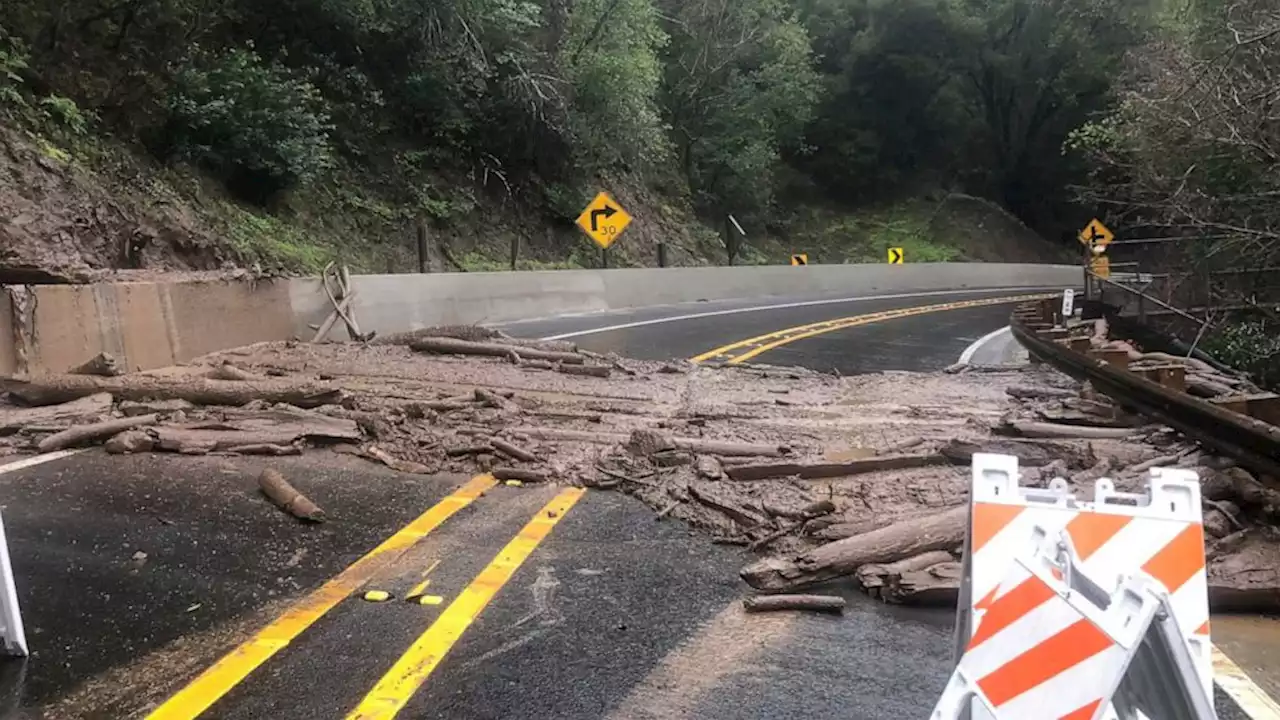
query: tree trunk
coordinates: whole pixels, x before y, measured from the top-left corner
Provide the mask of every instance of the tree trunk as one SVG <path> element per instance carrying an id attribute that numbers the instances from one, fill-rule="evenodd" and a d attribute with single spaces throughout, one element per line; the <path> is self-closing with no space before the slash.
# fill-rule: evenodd
<path id="1" fill-rule="evenodd" d="M 440 337 L 417 339 L 408 345 L 413 350 L 419 352 L 443 354 L 487 356 L 508 358 L 514 355 L 524 359 L 544 360 L 571 365 L 580 365 L 585 363 L 585 357 L 575 353 L 552 351 L 529 347 L 507 344 L 477 342 Z"/>
<path id="2" fill-rule="evenodd" d="M 106 415 L 111 411 L 113 399 L 109 393 L 94 393 L 62 404 L 30 408 L 5 408 L 0 411 L 0 434 L 12 433 L 30 425 L 49 425 L 67 421 Z"/>
<path id="3" fill-rule="evenodd" d="M 846 605 L 844 598 L 836 596 L 814 595 L 770 595 L 743 599 L 743 607 L 746 612 L 767 612 L 783 610 L 806 610 L 822 612 L 842 613 Z"/>
<path id="4" fill-rule="evenodd" d="M 141 426 L 155 424 L 158 420 L 158 414 L 147 415 L 117 419 L 97 423 L 75 426 L 45 438 L 38 443 L 38 451 L 44 453 L 74 446 L 97 439 L 112 436 L 126 430 Z"/>
<path id="5" fill-rule="evenodd" d="M 837 463 L 816 463 L 812 464 L 792 463 L 781 463 L 733 466 L 725 469 L 727 474 L 733 480 L 746 481 L 797 476 L 803 479 L 819 479 L 841 477 L 864 473 L 888 470 L 903 470 L 945 464 L 949 461 L 941 455 L 910 455 L 906 456 L 883 456 Z"/>
<path id="6" fill-rule="evenodd" d="M 969 510 L 967 506 L 961 506 L 941 514 L 899 523 L 862 535 L 830 543 L 790 558 L 769 558 L 748 566 L 741 571 L 741 578 L 754 588 L 769 592 L 784 592 L 851 574 L 864 564 L 892 562 L 933 550 L 948 550 L 960 546 L 965 535 Z"/>
<path id="7" fill-rule="evenodd" d="M 343 397 L 342 389 L 323 384 L 274 379 L 249 382 L 215 380 L 196 377 L 169 377 L 135 374 L 116 377 L 103 377 L 72 375 L 51 375 L 22 380 L 2 380 L 0 385 L 24 402 L 34 405 L 48 405 L 67 402 L 99 393 L 110 393 L 118 399 L 139 401 L 147 399 L 169 400 L 180 399 L 200 405 L 217 405 L 240 406 L 255 400 L 262 400 L 269 403 L 285 403 L 304 408 L 340 403 Z"/>

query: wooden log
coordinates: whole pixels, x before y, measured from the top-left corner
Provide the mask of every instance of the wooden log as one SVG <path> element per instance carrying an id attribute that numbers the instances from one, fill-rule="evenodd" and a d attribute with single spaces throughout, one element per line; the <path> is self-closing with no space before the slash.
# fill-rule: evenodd
<path id="1" fill-rule="evenodd" d="M 1114 428 L 1132 428 L 1142 424 L 1139 420 L 1131 416 L 1119 415 L 1109 417 L 1100 415 L 1072 410 L 1041 410 L 1036 413 L 1041 420 L 1054 424 L 1085 427 Z"/>
<path id="2" fill-rule="evenodd" d="M 1073 398 L 1078 395 L 1078 391 L 1049 387 L 1014 386 L 1006 388 L 1006 394 L 1015 399 L 1060 399 Z"/>
<path id="3" fill-rule="evenodd" d="M 609 433 L 536 427 L 517 427 L 509 430 L 511 435 L 522 435 L 539 440 L 592 443 L 599 444 L 611 444 L 625 442 L 629 439 L 629 435 L 620 433 Z"/>
<path id="4" fill-rule="evenodd" d="M 1088 449 L 1078 449 L 1069 445 L 1035 440 L 1018 440 L 991 438 L 977 443 L 958 440 L 953 440 L 939 450 L 940 454 L 952 461 L 961 464 L 970 464 L 974 453 L 988 453 L 1013 455 L 1019 458 L 1020 465 L 1026 467 L 1042 467 L 1058 460 L 1065 460 L 1069 465 L 1086 467 L 1095 464 L 1096 459 Z"/>
<path id="5" fill-rule="evenodd" d="M 537 462 L 538 458 L 535 454 L 516 445 L 507 441 L 497 438 L 490 440 L 493 449 L 502 454 L 517 460 L 525 462 Z"/>
<path id="6" fill-rule="evenodd" d="M 502 467 L 492 469 L 491 473 L 496 480 L 503 481 L 512 480 L 529 483 L 549 483 L 552 479 L 548 473 L 540 471 Z"/>
<path id="7" fill-rule="evenodd" d="M 153 435 L 145 431 L 135 430 L 130 430 L 118 434 L 107 440 L 104 446 L 105 451 L 111 454 L 124 454 L 142 452 L 149 452 L 155 448 L 157 441 Z"/>
<path id="8" fill-rule="evenodd" d="M 753 456 L 770 457 L 781 457 L 791 454 L 790 447 L 783 445 L 771 445 L 744 443 L 676 437 L 672 438 L 675 448 L 695 453 L 733 457 L 749 457 Z"/>
<path id="9" fill-rule="evenodd" d="M 688 487 L 688 491 L 691 497 L 704 505 L 720 512 L 745 528 L 749 528 L 763 525 L 766 521 L 765 517 L 728 496 L 728 494 L 715 489 L 708 483 L 691 483 Z"/>
<path id="10" fill-rule="evenodd" d="M 893 520 L 875 517 L 869 519 L 852 522 L 837 522 L 812 531 L 811 535 L 814 539 L 830 541 L 846 539 L 871 532 L 894 524 Z"/>
<path id="11" fill-rule="evenodd" d="M 571 365 L 582 365 L 586 361 L 582 354 L 544 350 L 533 347 L 524 347 L 515 345 L 485 342 L 477 342 L 439 337 L 417 339 L 409 343 L 409 347 L 414 351 L 427 353 L 484 356 L 508 358 L 514 354 L 523 359 L 532 360 L 544 360 Z"/>
<path id="12" fill-rule="evenodd" d="M 56 425 L 64 422 L 103 416 L 111 411 L 113 396 L 108 393 L 94 393 L 56 405 L 26 408 L 0 408 L 0 434 L 10 434 L 30 425 Z"/>
<path id="13" fill-rule="evenodd" d="M 745 598 L 743 604 L 744 610 L 750 613 L 789 610 L 800 610 L 835 613 L 842 613 L 846 605 L 845 599 L 837 596 L 813 595 L 771 595 Z"/>
<path id="14" fill-rule="evenodd" d="M 252 373 L 244 370 L 228 362 L 224 363 L 210 370 L 205 376 L 211 379 L 218 380 L 246 382 L 249 381 L 258 381 L 266 379 L 264 376 Z"/>
<path id="15" fill-rule="evenodd" d="M 897 443 L 877 452 L 877 454 L 884 455 L 897 455 L 921 445 L 925 442 L 924 438 L 916 436 Z"/>
<path id="16" fill-rule="evenodd" d="M 38 443 L 37 448 L 42 453 L 72 447 L 98 439 L 113 436 L 128 429 L 155 424 L 158 420 L 158 415 L 152 414 L 140 416 L 129 417 L 82 425 L 77 425 L 45 438 Z"/>
<path id="17" fill-rule="evenodd" d="M 1179 459 L 1177 455 L 1162 455 L 1140 463 L 1129 468 L 1127 472 L 1131 474 L 1138 474 L 1143 473 L 1153 468 L 1162 467 L 1175 464 Z"/>
<path id="18" fill-rule="evenodd" d="M 229 448 L 227 452 L 240 455 L 292 456 L 302 454 L 302 448 L 295 445 L 261 444 L 253 444 Z"/>
<path id="19" fill-rule="evenodd" d="M 1218 383 L 1195 374 L 1188 374 L 1185 379 L 1188 394 L 1203 398 L 1215 398 L 1229 395 L 1233 393 L 1233 389 L 1226 385 Z"/>
<path id="20" fill-rule="evenodd" d="M 783 506 L 766 502 L 762 504 L 765 511 L 772 516 L 795 520 L 807 520 L 835 512 L 836 508 L 831 500 L 823 499 L 798 508 Z"/>
<path id="21" fill-rule="evenodd" d="M 57 375 L 41 376 L 23 380 L 13 379 L 0 379 L 0 386 L 29 405 L 48 405 L 63 403 L 99 393 L 109 393 L 117 399 L 139 401 L 146 399 L 168 400 L 179 399 L 202 405 L 219 405 L 240 406 L 259 399 L 267 403 L 284 403 L 303 408 L 312 408 L 328 404 L 339 404 L 344 396 L 341 389 L 329 385 L 280 379 L 270 379 L 252 382 L 233 382 L 191 377 L 169 377 L 139 374 L 109 378 L 77 375 Z"/>
<path id="22" fill-rule="evenodd" d="M 69 371 L 71 374 L 88 375 L 111 377 L 123 374 L 124 370 L 117 359 L 109 353 L 100 352 L 91 359 Z"/>
<path id="23" fill-rule="evenodd" d="M 600 365 L 574 365 L 562 364 L 555 367 L 556 371 L 562 374 L 577 376 L 584 376 L 600 378 L 607 378 L 611 377 L 611 367 Z"/>
<path id="24" fill-rule="evenodd" d="M 1222 475 L 1230 480 L 1232 488 L 1241 505 L 1254 510 L 1268 517 L 1280 517 L 1280 492 L 1265 486 L 1246 470 L 1237 466 L 1220 471 Z"/>
<path id="25" fill-rule="evenodd" d="M 888 563 L 934 550 L 949 550 L 962 544 L 967 525 L 968 507 L 962 506 L 936 515 L 894 524 L 862 535 L 830 543 L 789 558 L 769 558 L 749 565 L 740 572 L 741 578 L 754 588 L 770 592 L 784 592 L 852 574 L 861 566 L 870 563 Z"/>
<path id="26" fill-rule="evenodd" d="M 865 591 L 870 591 L 896 584 L 905 573 L 923 570 L 935 565 L 953 561 L 951 554 L 943 550 L 934 550 L 891 563 L 885 564 L 872 563 L 860 566 L 854 576 Z M 879 592 L 871 594 L 879 598 Z"/>
<path id="27" fill-rule="evenodd" d="M 1002 426 L 999 430 L 1025 437 L 1036 438 L 1089 439 L 1121 439 L 1133 436 L 1142 432 L 1142 428 L 1102 428 L 1062 425 L 1047 423 L 1024 421 L 1013 421 Z"/>
<path id="28" fill-rule="evenodd" d="M 310 522 L 322 522 L 326 519 L 325 512 L 297 490 L 276 470 L 269 468 L 262 472 L 259 478 L 259 486 L 263 493 L 275 504 L 298 519 Z"/>
<path id="29" fill-rule="evenodd" d="M 724 468 L 730 480 L 748 481 L 787 477 L 798 477 L 802 479 L 821 479 L 846 476 L 879 471 L 909 469 L 947 464 L 949 460 L 941 455 L 932 454 L 926 455 L 882 456 L 835 463 L 782 463 L 739 465 Z"/>
<path id="30" fill-rule="evenodd" d="M 881 599 L 888 603 L 927 606 L 941 606 L 954 607 L 958 598 L 958 593 L 963 571 L 961 563 L 952 561 L 938 564 L 925 569 L 904 573 L 895 584 L 882 590 Z"/>
<path id="31" fill-rule="evenodd" d="M 357 453 L 363 457 L 378 462 L 396 471 L 411 474 L 418 474 L 425 475 L 434 474 L 435 470 L 421 463 L 397 458 L 375 445 L 370 445 Z"/>

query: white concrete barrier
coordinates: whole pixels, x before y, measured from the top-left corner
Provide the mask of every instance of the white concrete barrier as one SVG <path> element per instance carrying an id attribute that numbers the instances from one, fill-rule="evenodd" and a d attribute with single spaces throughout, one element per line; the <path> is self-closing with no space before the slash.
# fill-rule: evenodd
<path id="1" fill-rule="evenodd" d="M 357 294 L 355 305 L 361 329 L 389 333 L 447 324 L 497 323 L 593 312 L 699 301 L 791 296 L 795 297 L 852 296 L 857 294 L 983 288 L 1068 287 L 1080 282 L 1081 270 L 1075 266 L 968 263 L 908 264 L 723 267 L 355 276 L 352 281 Z M 298 336 L 308 338 L 332 308 L 316 278 L 292 280 L 289 293 Z"/>

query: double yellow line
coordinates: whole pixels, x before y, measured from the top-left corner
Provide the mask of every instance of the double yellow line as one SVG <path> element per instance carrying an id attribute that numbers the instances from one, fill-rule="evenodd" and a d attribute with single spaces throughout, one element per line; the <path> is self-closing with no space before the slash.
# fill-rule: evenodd
<path id="1" fill-rule="evenodd" d="M 720 347 L 691 358 L 692 362 L 699 363 L 713 360 L 729 364 L 740 364 L 768 351 L 796 341 L 844 329 L 891 320 L 951 310 L 1015 303 L 1052 297 L 1046 294 L 1037 294 L 962 301 L 897 309 L 823 321 L 775 331 Z"/>
<path id="2" fill-rule="evenodd" d="M 147 720 L 191 720 L 201 715 L 248 676 L 338 604 L 403 555 L 411 547 L 459 511 L 469 505 L 497 483 L 491 475 L 476 476 L 299 602 L 221 659 L 147 716 Z M 586 492 L 580 488 L 568 488 L 545 505 L 418 638 L 348 716 L 348 720 L 388 720 L 395 717 L 474 620 L 560 520 Z"/>

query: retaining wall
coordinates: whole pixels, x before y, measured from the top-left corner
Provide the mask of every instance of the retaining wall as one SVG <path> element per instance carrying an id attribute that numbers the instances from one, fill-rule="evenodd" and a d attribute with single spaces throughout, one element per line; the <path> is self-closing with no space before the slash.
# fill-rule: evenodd
<path id="1" fill-rule="evenodd" d="M 1078 284 L 1081 270 L 1073 266 L 982 264 L 910 264 L 899 266 L 878 265 L 776 266 L 354 276 L 355 307 L 362 329 L 387 333 L 443 324 L 495 323 L 645 306 L 743 298 L 856 296 L 862 294 L 975 288 L 1064 287 Z M 317 278 L 301 278 L 269 282 L 137 282 L 75 286 L 31 286 L 35 306 L 25 320 L 29 342 L 24 341 L 9 293 L 0 293 L 0 374 L 62 372 L 105 350 L 135 369 L 149 369 L 186 361 L 209 352 L 261 341 L 311 337 L 331 308 Z"/>

